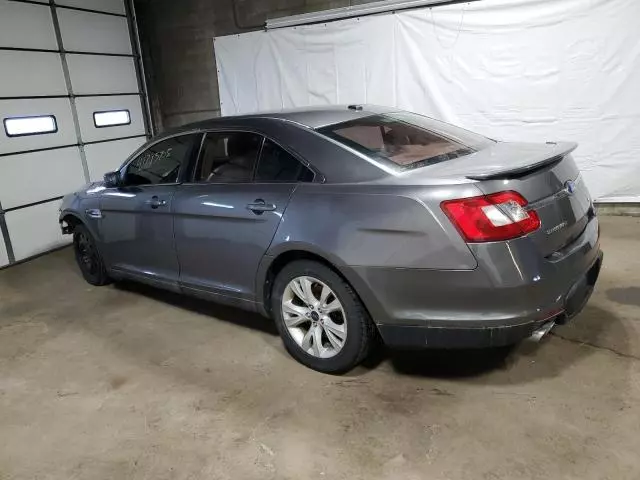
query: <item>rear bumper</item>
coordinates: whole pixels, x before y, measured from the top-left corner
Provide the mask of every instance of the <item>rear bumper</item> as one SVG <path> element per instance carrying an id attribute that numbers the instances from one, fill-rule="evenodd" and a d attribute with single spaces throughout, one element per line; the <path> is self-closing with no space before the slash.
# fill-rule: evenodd
<path id="1" fill-rule="evenodd" d="M 514 326 L 494 327 L 477 327 L 473 328 L 457 327 L 430 327 L 386 325 L 379 325 L 379 331 L 386 345 L 398 348 L 446 348 L 450 349 L 459 348 L 483 348 L 503 346 L 517 343 L 532 336 L 534 331 L 543 326 L 546 321 L 537 321 Z"/>
<path id="2" fill-rule="evenodd" d="M 526 338 L 551 319 L 561 324 L 580 312 L 590 297 L 599 274 L 602 258 L 599 242 L 598 221 L 594 218 L 587 226 L 582 235 L 566 250 L 549 258 L 542 258 L 536 255 L 536 248 L 527 237 L 508 242 L 471 245 L 479 264 L 478 269 L 465 271 L 433 271 L 427 270 L 354 268 L 356 275 L 354 286 L 363 299 L 378 327 L 384 342 L 391 346 L 416 348 L 425 347 L 452 348 L 485 347 L 513 344 Z"/>
<path id="3" fill-rule="evenodd" d="M 379 330 L 385 344 L 393 347 L 410 348 L 478 348 L 504 346 L 517 343 L 530 337 L 539 329 L 549 322 L 563 324 L 581 312 L 589 299 L 592 293 L 600 271 L 603 256 L 601 251 L 596 261 L 584 276 L 573 285 L 563 300 L 564 310 L 558 314 L 538 320 L 530 321 L 515 325 L 493 326 L 445 326 L 441 327 L 425 326 L 379 325 Z"/>

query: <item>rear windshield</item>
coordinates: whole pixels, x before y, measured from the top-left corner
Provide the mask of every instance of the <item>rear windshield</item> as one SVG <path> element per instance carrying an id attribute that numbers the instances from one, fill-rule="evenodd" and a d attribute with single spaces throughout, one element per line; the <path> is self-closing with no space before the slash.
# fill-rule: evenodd
<path id="1" fill-rule="evenodd" d="M 369 157 L 399 168 L 403 170 L 412 169 L 445 161 L 473 153 L 491 144 L 493 141 L 485 137 L 445 123 L 407 112 L 397 112 L 370 116 L 320 128 L 319 132 Z"/>

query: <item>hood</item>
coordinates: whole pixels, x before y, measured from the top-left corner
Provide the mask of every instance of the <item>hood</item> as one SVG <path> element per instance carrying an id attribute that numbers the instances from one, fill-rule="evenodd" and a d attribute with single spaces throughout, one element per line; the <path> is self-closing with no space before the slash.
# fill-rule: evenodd
<path id="1" fill-rule="evenodd" d="M 106 189 L 102 180 L 98 182 L 93 182 L 86 185 L 76 193 L 76 194 L 85 198 L 93 196 L 98 195 Z"/>

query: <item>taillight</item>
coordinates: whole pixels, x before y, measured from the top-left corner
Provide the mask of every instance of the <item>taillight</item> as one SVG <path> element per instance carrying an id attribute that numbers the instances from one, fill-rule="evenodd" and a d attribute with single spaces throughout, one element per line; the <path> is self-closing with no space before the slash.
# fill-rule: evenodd
<path id="1" fill-rule="evenodd" d="M 486 242 L 506 240 L 520 237 L 536 230 L 540 227 L 540 220 L 536 212 L 526 210 L 527 201 L 518 193 L 513 191 L 505 191 L 488 195 L 446 201 L 442 202 L 441 207 L 460 232 L 467 242 Z"/>

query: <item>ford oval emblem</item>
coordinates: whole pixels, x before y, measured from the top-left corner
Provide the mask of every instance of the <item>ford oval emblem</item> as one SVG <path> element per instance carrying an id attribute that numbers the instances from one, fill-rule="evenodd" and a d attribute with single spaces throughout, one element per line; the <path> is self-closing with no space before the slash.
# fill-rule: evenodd
<path id="1" fill-rule="evenodd" d="M 564 185 L 565 187 L 566 192 L 570 195 L 572 195 L 576 190 L 576 185 L 574 181 L 570 180 L 568 181 L 566 181 Z"/>

